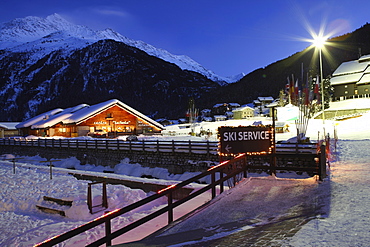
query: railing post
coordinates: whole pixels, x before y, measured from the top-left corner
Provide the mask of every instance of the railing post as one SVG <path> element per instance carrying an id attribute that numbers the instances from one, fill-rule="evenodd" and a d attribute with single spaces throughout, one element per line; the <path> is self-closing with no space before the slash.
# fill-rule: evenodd
<path id="1" fill-rule="evenodd" d="M 208 158 L 210 154 L 210 150 L 209 141 L 207 138 L 207 156 Z"/>
<path id="2" fill-rule="evenodd" d="M 118 152 L 120 148 L 119 142 L 119 139 L 117 139 L 117 148 Z"/>
<path id="3" fill-rule="evenodd" d="M 175 144 L 173 139 L 172 141 L 172 153 L 176 152 L 175 151 Z"/>
<path id="4" fill-rule="evenodd" d="M 107 196 L 106 183 L 107 182 L 103 181 L 103 192 L 102 190 L 103 195 L 102 198 L 103 196 L 102 201 L 103 199 L 102 205 L 103 207 L 108 208 Z"/>
<path id="5" fill-rule="evenodd" d="M 156 142 L 157 146 L 157 151 L 159 154 L 159 140 L 157 138 L 157 144 Z"/>
<path id="6" fill-rule="evenodd" d="M 50 166 L 49 164 L 50 170 L 50 180 L 52 180 L 52 170 L 53 164 L 52 166 L 52 161 L 50 161 Z"/>
<path id="7" fill-rule="evenodd" d="M 88 186 L 87 201 L 88 207 L 91 215 L 92 213 L 92 196 L 91 185 L 89 182 Z"/>
<path id="8" fill-rule="evenodd" d="M 215 177 L 215 173 L 214 171 L 211 175 L 212 191 L 212 198 L 213 200 L 216 196 L 216 190 Z"/>
<path id="9" fill-rule="evenodd" d="M 319 180 L 322 181 L 326 176 L 326 149 L 325 145 L 321 145 L 320 147 L 319 162 L 319 172 L 318 170 L 319 176 Z"/>
<path id="10" fill-rule="evenodd" d="M 224 182 L 223 180 L 220 184 L 220 193 L 223 193 L 224 189 Z M 224 178 L 223 177 L 223 172 L 221 169 L 220 174 L 220 179 Z"/>
<path id="11" fill-rule="evenodd" d="M 172 190 L 168 195 L 168 209 L 169 207 L 168 212 L 168 224 L 169 224 L 173 222 L 173 212 L 172 199 L 173 201 Z"/>
<path id="12" fill-rule="evenodd" d="M 13 160 L 13 174 L 17 173 L 16 172 L 16 170 L 15 161 L 17 160 L 13 159 L 12 162 Z"/>
<path id="13" fill-rule="evenodd" d="M 142 140 L 142 151 L 145 152 L 145 140 Z"/>
<path id="14" fill-rule="evenodd" d="M 111 234 L 111 223 L 110 219 L 107 219 L 105 222 L 105 234 L 107 239 L 106 244 L 106 246 L 110 246 L 112 245 Z"/>
<path id="15" fill-rule="evenodd" d="M 187 141 L 189 142 L 188 149 L 189 147 L 189 153 L 190 155 L 192 150 L 191 147 L 191 140 Z"/>
<path id="16" fill-rule="evenodd" d="M 245 157 L 247 157 L 246 155 L 243 159 L 243 166 L 244 172 L 243 170 L 244 178 L 247 178 L 247 158 Z"/>

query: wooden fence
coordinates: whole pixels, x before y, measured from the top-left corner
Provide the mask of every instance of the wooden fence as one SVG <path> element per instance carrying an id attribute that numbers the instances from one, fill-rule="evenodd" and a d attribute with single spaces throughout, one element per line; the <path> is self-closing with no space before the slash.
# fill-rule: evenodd
<path id="1" fill-rule="evenodd" d="M 173 140 L 169 141 L 161 140 L 151 140 L 129 141 L 125 141 L 117 139 L 99 139 L 85 140 L 71 139 L 67 138 L 63 139 L 37 138 L 39 139 L 23 139 L 19 140 L 11 139 L 0 139 L 0 145 L 30 147 L 61 148 L 90 149 L 103 150 L 119 150 L 126 151 L 159 152 L 182 153 L 192 153 L 212 155 L 217 155 L 218 149 L 218 142 L 214 141 L 194 141 L 190 140 L 186 141 L 177 141 Z M 276 153 L 317 153 L 318 144 L 314 143 L 302 143 L 298 144 L 290 143 L 276 143 Z"/>

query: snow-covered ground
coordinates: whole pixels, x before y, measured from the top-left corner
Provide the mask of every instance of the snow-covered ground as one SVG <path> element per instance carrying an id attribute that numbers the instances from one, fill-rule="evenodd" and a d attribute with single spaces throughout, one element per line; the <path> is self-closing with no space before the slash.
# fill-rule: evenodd
<path id="1" fill-rule="evenodd" d="M 104 212 L 90 215 L 86 204 L 87 188 L 88 181 L 78 180 L 69 174 L 67 168 L 74 167 L 86 173 L 102 172 L 102 168 L 91 165 L 81 166 L 74 157 L 62 161 L 54 168 L 52 180 L 49 176 L 49 169 L 45 163 L 39 163 L 40 157 L 24 157 L 24 161 L 18 160 L 15 175 L 10 161 L 0 161 L 0 171 L 1 175 L 0 186 L 0 246 L 31 246 L 48 238 L 73 228 L 94 219 Z M 370 155 L 368 151 L 370 147 L 370 113 L 363 116 L 343 121 L 325 121 L 325 131 L 332 136 L 335 127 L 338 134 L 339 140 L 330 165 L 329 177 L 323 182 L 329 184 L 321 188 L 330 188 L 330 202 L 327 206 L 327 214 L 319 216 L 305 225 L 293 238 L 283 240 L 282 245 L 291 246 L 367 246 L 370 239 L 369 225 L 370 213 L 369 205 L 370 183 Z M 137 177 L 145 171 L 161 178 L 160 183 L 169 184 L 185 179 L 195 174 L 174 175 L 163 169 L 157 169 L 149 170 L 137 164 L 131 164 L 126 158 L 116 168 L 116 173 L 111 176 L 121 176 L 126 179 L 143 179 Z M 121 185 L 108 185 L 107 189 L 109 210 L 123 207 L 147 196 L 142 190 L 131 189 Z M 70 199 L 74 201 L 73 206 L 66 210 L 67 217 L 40 212 L 35 205 L 43 205 L 43 196 L 51 196 L 57 198 Z M 167 217 L 163 216 L 126 235 L 119 238 L 113 243 L 127 242 L 140 239 L 166 225 Z M 118 218 L 112 224 L 115 229 L 135 220 L 166 204 L 166 200 L 159 200 L 145 207 Z M 88 243 L 101 237 L 104 233 L 104 228 L 97 228 L 69 241 L 63 246 L 84 246 Z M 205 195 L 175 211 L 175 219 L 211 199 L 209 193 Z M 323 128 L 321 120 L 311 120 L 307 134 L 312 140 L 316 140 L 322 133 Z M 101 189 L 98 185 L 93 187 L 94 203 L 98 203 L 101 199 Z M 277 139 L 285 140 L 295 135 L 291 132 L 276 135 Z M 281 190 L 281 199 L 286 196 L 282 190 L 274 189 L 278 194 Z M 307 184 L 315 183 L 312 178 L 307 178 Z M 240 187 L 244 190 L 248 189 L 248 183 Z M 196 189 L 202 186 L 195 184 L 191 186 Z M 248 201 L 248 207 L 255 202 Z M 185 136 L 175 138 L 191 138 Z M 104 173 L 104 177 L 111 174 Z M 238 125 L 247 125 L 245 122 Z M 234 192 L 240 188 L 235 187 Z"/>

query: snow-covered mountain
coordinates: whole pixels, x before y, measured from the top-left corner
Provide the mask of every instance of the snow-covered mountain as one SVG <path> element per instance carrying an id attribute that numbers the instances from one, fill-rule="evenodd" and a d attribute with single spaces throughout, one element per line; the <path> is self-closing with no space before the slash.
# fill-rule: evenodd
<path id="1" fill-rule="evenodd" d="M 111 39 L 137 48 L 144 51 L 150 55 L 155 56 L 168 62 L 175 64 L 183 70 L 187 70 L 197 72 L 222 85 L 233 82 L 234 78 L 228 78 L 219 76 L 204 67 L 187 56 L 183 55 L 175 55 L 163 49 L 157 48 L 142 41 L 138 41 L 130 39 L 120 34 L 109 28 L 101 31 L 94 31 L 86 26 L 76 25 L 69 22 L 58 14 L 54 14 L 44 18 L 31 16 L 23 18 L 18 18 L 8 22 L 0 24 L 0 50 L 3 49 L 20 52 L 24 50 L 29 51 L 30 49 L 39 50 L 40 56 L 63 47 L 71 50 L 85 47 L 100 40 Z"/>
<path id="2" fill-rule="evenodd" d="M 114 98 L 119 99 L 143 113 L 152 117 L 167 117 L 174 118 L 181 117 L 185 114 L 190 97 L 198 101 L 225 82 L 214 79 L 215 75 L 208 71 L 188 57 L 173 55 L 164 50 L 156 48 L 141 41 L 135 41 L 123 36 L 112 30 L 94 31 L 87 27 L 71 24 L 59 15 L 55 14 L 46 18 L 28 17 L 11 21 L 0 25 L 0 102 L 4 102 L 0 111 L 0 120 L 5 121 L 19 121 L 54 108 L 68 107 L 82 103 L 94 104 Z M 201 69 L 206 76 L 198 72 Z"/>

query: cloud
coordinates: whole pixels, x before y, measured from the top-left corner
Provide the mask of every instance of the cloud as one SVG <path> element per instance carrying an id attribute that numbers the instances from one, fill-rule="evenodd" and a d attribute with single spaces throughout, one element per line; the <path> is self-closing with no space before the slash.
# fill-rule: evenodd
<path id="1" fill-rule="evenodd" d="M 104 9 L 99 9 L 101 10 L 97 10 L 97 13 L 104 15 L 116 16 L 121 17 L 126 17 L 130 16 L 126 13 L 127 12 L 114 10 Z"/>

